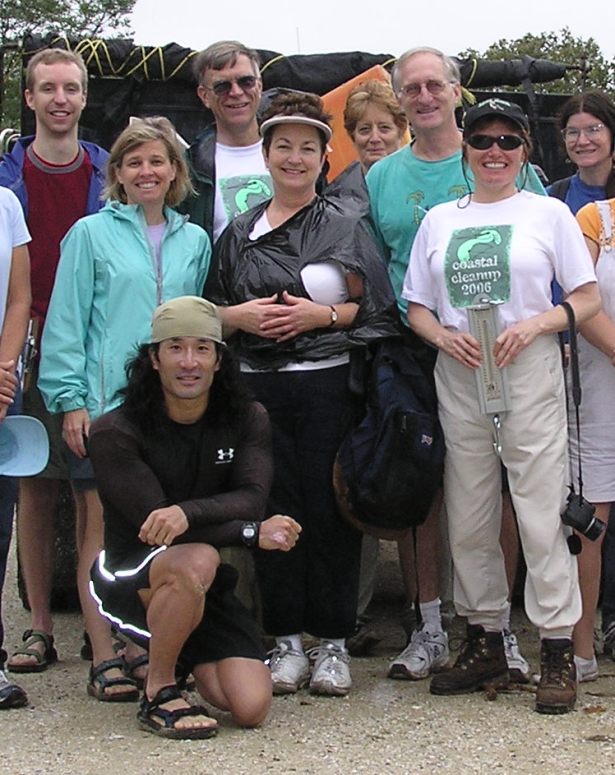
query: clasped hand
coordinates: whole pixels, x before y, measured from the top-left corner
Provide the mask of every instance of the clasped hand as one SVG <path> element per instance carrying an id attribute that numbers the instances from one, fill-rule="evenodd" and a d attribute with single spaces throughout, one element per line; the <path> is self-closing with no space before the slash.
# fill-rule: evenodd
<path id="1" fill-rule="evenodd" d="M 281 342 L 289 340 L 304 332 L 323 326 L 323 306 L 303 297 L 294 296 L 285 291 L 282 294 L 283 303 L 280 303 L 278 294 L 260 299 L 252 300 L 241 305 L 242 312 L 241 329 L 249 333 Z"/>

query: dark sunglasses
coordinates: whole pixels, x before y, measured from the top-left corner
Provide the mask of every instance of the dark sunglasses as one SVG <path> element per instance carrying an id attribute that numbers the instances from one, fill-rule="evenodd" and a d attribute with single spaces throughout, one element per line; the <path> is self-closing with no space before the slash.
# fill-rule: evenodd
<path id="1" fill-rule="evenodd" d="M 234 84 L 244 91 L 250 91 L 255 88 L 259 79 L 257 76 L 251 75 L 245 75 L 235 79 L 216 82 L 212 87 L 204 86 L 206 90 L 212 91 L 215 95 L 220 97 L 229 94 Z"/>
<path id="2" fill-rule="evenodd" d="M 507 134 L 498 136 L 494 136 L 483 134 L 474 134 L 467 138 L 468 145 L 474 149 L 479 150 L 486 150 L 492 147 L 494 143 L 497 143 L 498 147 L 505 151 L 511 151 L 518 148 L 525 143 L 524 139 L 516 135 L 511 135 Z"/>

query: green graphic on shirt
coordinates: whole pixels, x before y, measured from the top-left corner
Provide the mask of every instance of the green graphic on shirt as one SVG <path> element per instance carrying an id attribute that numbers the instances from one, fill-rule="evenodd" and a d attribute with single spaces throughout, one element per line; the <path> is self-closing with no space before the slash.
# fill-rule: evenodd
<path id="1" fill-rule="evenodd" d="M 497 303 L 510 301 L 510 252 L 513 229 L 512 225 L 496 225 L 462 229 L 454 231 L 446 250 L 444 264 L 444 271 L 447 289 L 451 305 L 456 308 L 464 308 L 473 304 L 478 295 Z"/>
<path id="2" fill-rule="evenodd" d="M 272 197 L 271 179 L 267 173 L 260 175 L 252 175 L 234 176 L 218 181 L 219 189 L 227 216 L 231 220 L 238 215 L 245 212 L 251 208 Z"/>

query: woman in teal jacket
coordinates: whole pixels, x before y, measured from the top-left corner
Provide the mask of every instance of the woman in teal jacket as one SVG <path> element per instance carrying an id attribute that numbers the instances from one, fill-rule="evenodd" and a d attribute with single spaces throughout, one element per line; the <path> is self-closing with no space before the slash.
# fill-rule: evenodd
<path id="1" fill-rule="evenodd" d="M 64 414 L 63 437 L 69 448 L 69 464 L 78 474 L 87 510 L 84 540 L 77 567 L 77 580 L 85 625 L 92 643 L 93 659 L 87 691 L 101 701 L 127 701 L 139 698 L 135 682 L 122 673 L 123 662 L 114 654 L 109 627 L 98 613 L 89 593 L 89 568 L 103 546 L 103 520 L 93 472 L 83 473 L 83 465 L 89 466 L 86 449 L 90 421 L 119 404 L 118 390 L 125 384 L 125 362 L 148 337 L 152 313 L 159 304 L 180 295 L 201 295 L 212 253 L 207 233 L 171 209 L 190 192 L 189 175 L 172 124 L 165 118 L 148 118 L 135 121 L 121 133 L 111 150 L 107 169 L 106 206 L 98 213 L 79 220 L 62 240 L 60 260 L 43 337 L 39 387 L 51 412 Z"/>

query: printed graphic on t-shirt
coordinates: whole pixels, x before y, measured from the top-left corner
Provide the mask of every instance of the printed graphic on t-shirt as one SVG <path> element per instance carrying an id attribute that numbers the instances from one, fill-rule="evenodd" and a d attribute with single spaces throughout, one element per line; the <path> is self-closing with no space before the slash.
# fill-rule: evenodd
<path id="1" fill-rule="evenodd" d="M 412 205 L 412 221 L 418 227 L 431 207 L 424 202 L 426 197 L 424 191 L 420 190 L 415 190 L 407 195 L 406 200 L 406 204 Z M 468 194 L 468 188 L 465 184 L 448 187 L 447 198 L 439 201 L 449 201 L 459 199 Z M 433 201 L 431 206 L 434 206 Z"/>
<path id="2" fill-rule="evenodd" d="M 244 212 L 273 196 L 269 174 L 262 175 L 245 175 L 233 176 L 216 181 L 229 222 L 238 215 Z"/>
<path id="3" fill-rule="evenodd" d="M 512 225 L 495 225 L 454 230 L 445 253 L 444 270 L 447 289 L 451 305 L 456 308 L 465 308 L 475 303 L 476 297 L 480 296 L 494 303 L 510 302 L 510 252 L 513 229 Z"/>

